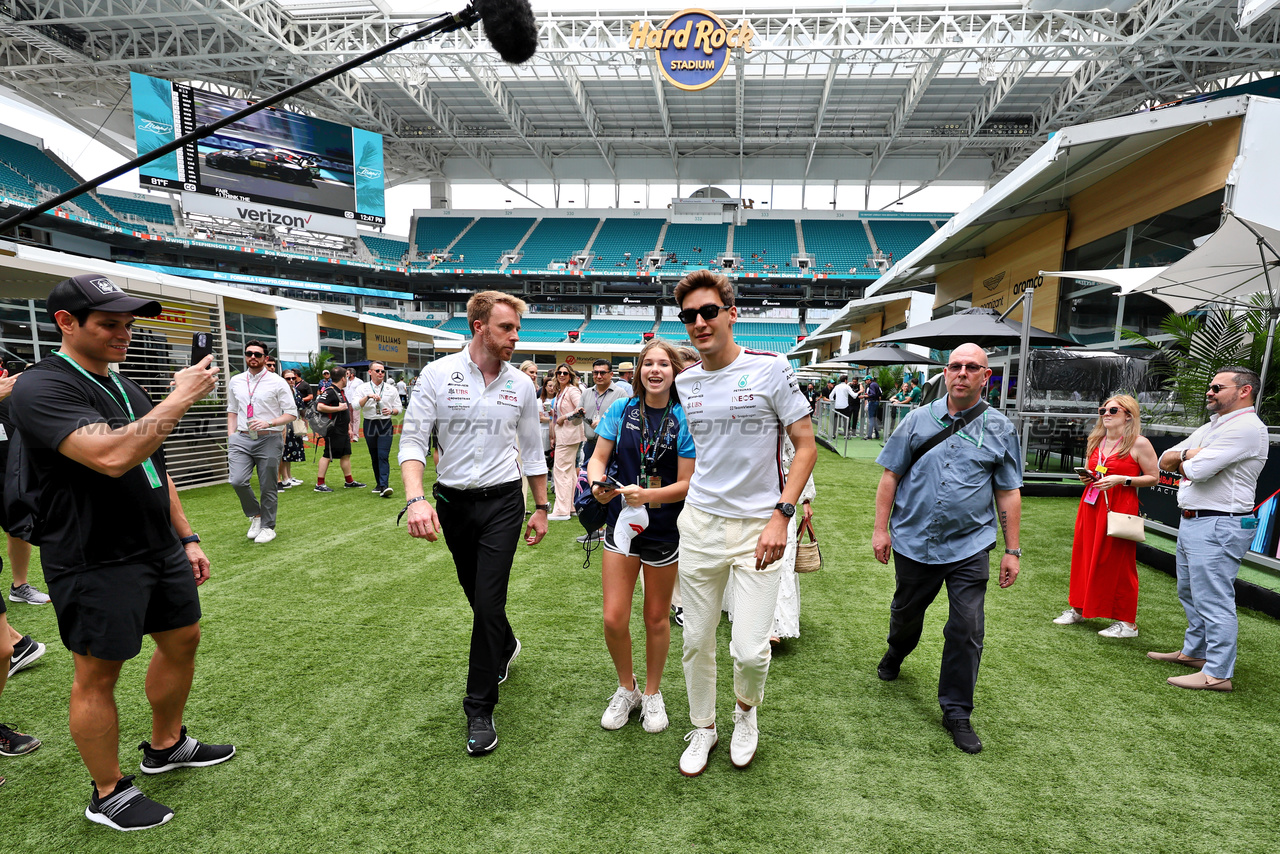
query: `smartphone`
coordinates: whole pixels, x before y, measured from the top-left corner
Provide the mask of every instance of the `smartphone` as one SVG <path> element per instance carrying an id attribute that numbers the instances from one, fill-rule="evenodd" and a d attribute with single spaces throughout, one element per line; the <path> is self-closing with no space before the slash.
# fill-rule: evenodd
<path id="1" fill-rule="evenodd" d="M 592 486 L 597 486 L 603 489 L 614 490 L 620 490 L 624 487 L 615 480 L 607 476 L 606 479 L 601 481 L 594 481 Z"/>
<path id="2" fill-rule="evenodd" d="M 210 333 L 206 332 L 197 332 L 193 334 L 191 364 L 193 365 L 197 364 L 206 357 L 212 355 L 212 341 Z"/>
<path id="3" fill-rule="evenodd" d="M 1074 469 L 1077 474 L 1082 478 L 1090 480 L 1097 480 L 1100 476 L 1095 472 L 1083 467 L 1076 466 Z"/>

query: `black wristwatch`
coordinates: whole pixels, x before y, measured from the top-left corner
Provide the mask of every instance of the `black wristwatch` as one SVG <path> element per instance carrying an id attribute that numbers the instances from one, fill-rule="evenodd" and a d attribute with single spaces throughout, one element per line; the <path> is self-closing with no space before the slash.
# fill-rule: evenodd
<path id="1" fill-rule="evenodd" d="M 794 504 L 784 503 L 779 503 L 775 505 L 775 509 L 781 512 L 788 519 L 793 518 L 796 512 L 796 508 Z"/>
<path id="2" fill-rule="evenodd" d="M 549 512 L 550 507 L 549 503 L 545 504 L 535 504 L 535 512 L 542 511 Z"/>
<path id="3" fill-rule="evenodd" d="M 201 542 L 201 539 L 198 534 L 194 533 L 189 536 L 180 538 L 180 542 L 184 545 L 197 544 Z"/>

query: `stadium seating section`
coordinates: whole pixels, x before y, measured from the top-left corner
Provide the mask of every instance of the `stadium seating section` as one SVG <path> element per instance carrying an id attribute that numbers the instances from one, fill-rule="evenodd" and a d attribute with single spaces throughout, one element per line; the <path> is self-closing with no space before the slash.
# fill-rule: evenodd
<path id="1" fill-rule="evenodd" d="M 390 263 L 399 264 L 408 250 L 408 242 L 388 238 L 366 235 L 362 235 L 361 239 L 372 254 L 377 258 Z"/>
<path id="2" fill-rule="evenodd" d="M 60 193 L 75 188 L 81 181 L 51 159 L 38 148 L 7 137 L 0 137 L 0 160 L 18 174 L 27 176 L 34 183 L 46 185 L 54 188 Z M 72 202 L 91 216 L 109 224 L 119 224 L 119 220 L 92 195 L 85 193 L 73 198 Z M 145 227 L 130 226 L 145 232 Z"/>
<path id="3" fill-rule="evenodd" d="M 469 327 L 465 315 L 461 316 L 454 316 L 438 327 L 443 331 L 453 332 L 464 335 L 468 333 Z"/>
<path id="4" fill-rule="evenodd" d="M 728 224 L 699 224 L 673 223 L 668 226 L 661 248 L 664 254 L 675 253 L 676 259 L 675 263 L 664 262 L 664 269 L 694 269 L 711 267 L 725 250 L 728 237 Z"/>
<path id="5" fill-rule="evenodd" d="M 626 217 L 626 218 L 606 219 L 591 247 L 594 258 L 591 268 L 596 271 L 606 271 L 620 266 L 634 268 L 637 260 L 655 249 L 664 219 L 654 218 Z M 625 253 L 630 253 L 629 259 Z"/>
<path id="6" fill-rule="evenodd" d="M 741 259 L 739 269 L 748 272 L 758 272 L 775 265 L 780 270 L 786 270 L 793 255 L 799 252 L 795 220 L 754 220 L 734 227 L 734 251 Z"/>
<path id="7" fill-rule="evenodd" d="M 535 222 L 531 217 L 481 217 L 470 230 L 457 241 L 452 250 L 453 259 L 443 266 L 468 270 L 489 269 L 498 269 L 504 252 L 514 249 Z"/>
<path id="8" fill-rule="evenodd" d="M 472 220 L 465 217 L 452 218 L 424 217 L 417 220 L 417 230 L 414 244 L 417 253 L 421 253 L 421 257 L 414 258 L 417 261 L 422 261 L 433 252 L 444 251 Z"/>
<path id="9" fill-rule="evenodd" d="M 122 218 L 126 216 L 132 216 L 147 222 L 171 227 L 175 224 L 172 206 L 168 204 L 104 194 L 98 197 L 109 209 Z"/>
<path id="10" fill-rule="evenodd" d="M 553 262 L 568 262 L 574 254 L 584 249 L 600 221 L 596 218 L 543 218 L 522 247 L 522 258 L 512 266 L 522 269 L 537 270 L 545 269 Z"/>
<path id="11" fill-rule="evenodd" d="M 813 271 L 818 272 L 875 274 L 875 266 L 867 267 L 866 260 L 873 252 L 862 222 L 858 220 L 802 220 L 802 226 L 806 251 L 813 259 Z"/>
<path id="12" fill-rule="evenodd" d="M 880 251 L 891 258 L 895 263 L 903 258 L 933 234 L 934 230 L 929 222 L 917 220 L 871 220 L 870 224 L 871 230 Z"/>

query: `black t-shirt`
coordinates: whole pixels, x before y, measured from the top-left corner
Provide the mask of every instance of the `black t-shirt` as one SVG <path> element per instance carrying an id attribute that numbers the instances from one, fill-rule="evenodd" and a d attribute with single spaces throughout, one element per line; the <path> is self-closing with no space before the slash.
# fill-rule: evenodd
<path id="1" fill-rule="evenodd" d="M 103 429 L 116 429 L 130 422 L 114 382 L 107 376 L 98 377 L 98 383 L 85 378 L 59 356 L 50 356 L 26 371 L 13 390 L 11 415 L 15 428 L 19 431 L 39 488 L 40 545 L 42 565 L 62 570 L 79 570 L 162 557 L 179 545 L 171 520 L 164 450 L 159 448 L 151 457 L 161 486 L 153 488 L 141 463 L 117 479 L 101 474 L 59 453 L 56 448 L 73 432 L 88 425 L 103 424 Z M 153 409 L 153 403 L 145 391 L 125 376 L 120 379 L 138 419 Z"/>
<path id="2" fill-rule="evenodd" d="M 295 400 L 300 407 L 305 399 L 313 394 L 311 386 L 305 380 L 301 380 L 294 386 Z"/>
<path id="3" fill-rule="evenodd" d="M 325 389 L 320 398 L 320 402 L 328 406 L 343 406 L 342 410 L 335 413 L 331 412 L 325 413 L 333 416 L 333 424 L 329 431 L 348 432 L 350 427 L 350 411 L 343 390 L 333 385 Z"/>

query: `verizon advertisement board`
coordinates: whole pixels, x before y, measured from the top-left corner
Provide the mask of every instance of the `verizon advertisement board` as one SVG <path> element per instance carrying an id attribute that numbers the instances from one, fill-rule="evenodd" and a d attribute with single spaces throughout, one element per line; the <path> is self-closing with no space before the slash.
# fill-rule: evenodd
<path id="1" fill-rule="evenodd" d="M 180 195 L 185 212 L 202 214 L 268 226 L 272 228 L 356 237 L 357 233 L 356 220 L 280 206 L 238 200 L 216 196 L 185 192 Z"/>

